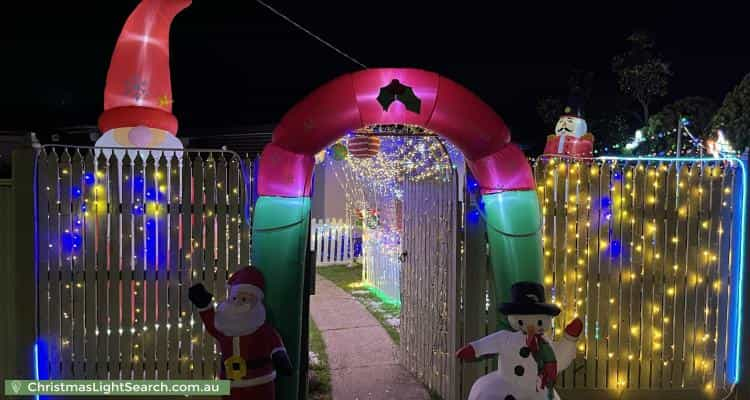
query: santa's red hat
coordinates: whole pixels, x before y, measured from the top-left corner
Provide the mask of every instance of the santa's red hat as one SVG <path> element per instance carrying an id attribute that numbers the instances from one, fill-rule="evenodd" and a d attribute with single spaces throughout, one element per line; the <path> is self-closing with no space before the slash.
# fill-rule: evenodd
<path id="1" fill-rule="evenodd" d="M 98 120 L 100 129 L 103 133 L 115 128 L 143 126 L 164 130 L 173 134 L 177 133 L 178 123 L 172 112 L 172 97 L 169 61 L 169 34 L 171 21 L 180 11 L 190 5 L 191 0 L 143 0 L 128 18 L 116 44 L 107 76 L 104 97 L 104 111 Z"/>
<path id="2" fill-rule="evenodd" d="M 250 266 L 246 266 L 233 273 L 231 277 L 227 280 L 230 287 L 230 295 L 237 292 L 242 291 L 253 293 L 255 295 L 260 299 L 264 298 L 265 282 L 262 273 L 257 268 Z"/>

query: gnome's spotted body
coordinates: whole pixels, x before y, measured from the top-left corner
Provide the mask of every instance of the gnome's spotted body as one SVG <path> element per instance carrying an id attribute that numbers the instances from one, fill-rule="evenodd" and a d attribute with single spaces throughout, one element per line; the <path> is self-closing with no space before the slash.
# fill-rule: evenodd
<path id="1" fill-rule="evenodd" d="M 457 356 L 465 360 L 472 360 L 478 357 L 494 354 L 498 354 L 498 370 L 478 379 L 473 385 L 469 395 L 469 400 L 547 400 L 560 399 L 554 388 L 557 373 L 570 365 L 576 354 L 575 343 L 582 330 L 582 322 L 577 318 L 567 326 L 562 339 L 553 343 L 543 335 L 552 328 L 552 317 L 558 315 L 561 310 L 554 305 L 544 303 L 544 290 L 542 286 L 531 282 L 520 282 L 512 286 L 513 302 L 501 304 L 500 311 L 507 315 L 512 330 L 501 330 L 473 342 L 459 350 Z"/>

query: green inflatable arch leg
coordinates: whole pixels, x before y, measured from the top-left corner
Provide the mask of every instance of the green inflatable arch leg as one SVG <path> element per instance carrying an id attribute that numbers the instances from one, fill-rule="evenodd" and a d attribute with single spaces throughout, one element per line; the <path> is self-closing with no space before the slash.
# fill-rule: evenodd
<path id="1" fill-rule="evenodd" d="M 310 197 L 298 197 L 288 198 L 282 197 L 260 196 L 255 205 L 252 238 L 253 245 L 252 264 L 261 270 L 267 283 L 265 297 L 268 319 L 277 329 L 282 337 L 286 339 L 285 345 L 294 369 L 292 376 L 278 376 L 276 382 L 276 399 L 294 399 L 299 398 L 297 391 L 299 379 L 302 315 L 302 303 L 306 249 L 309 232 L 310 206 Z M 290 337 L 295 342 L 289 343 Z"/>
<path id="2" fill-rule="evenodd" d="M 483 212 L 487 228 L 487 233 L 490 251 L 490 262 L 495 283 L 495 306 L 510 300 L 511 287 L 513 283 L 521 281 L 530 281 L 542 284 L 543 266 L 541 227 L 541 214 L 537 194 L 533 191 L 509 191 L 482 196 Z M 503 315 L 499 314 L 498 329 L 505 329 L 509 328 L 507 320 Z"/>

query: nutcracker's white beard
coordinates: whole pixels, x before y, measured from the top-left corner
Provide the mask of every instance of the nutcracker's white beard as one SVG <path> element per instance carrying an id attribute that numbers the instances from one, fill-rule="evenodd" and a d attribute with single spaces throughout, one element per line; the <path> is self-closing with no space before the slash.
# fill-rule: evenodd
<path id="1" fill-rule="evenodd" d="M 266 313 L 264 305 L 260 302 L 251 309 L 249 303 L 239 306 L 225 301 L 219 304 L 215 312 L 215 326 L 219 331 L 228 336 L 241 336 L 250 334 L 256 331 L 266 321 Z"/>

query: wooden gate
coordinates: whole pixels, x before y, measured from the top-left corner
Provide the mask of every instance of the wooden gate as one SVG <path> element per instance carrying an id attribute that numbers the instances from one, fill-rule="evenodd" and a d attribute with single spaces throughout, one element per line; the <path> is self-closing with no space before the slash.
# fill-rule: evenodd
<path id="1" fill-rule="evenodd" d="M 403 216 L 404 220 L 403 241 L 403 250 L 406 254 L 401 270 L 401 323 L 400 362 L 430 389 L 445 399 L 456 399 L 456 326 L 457 310 L 456 283 L 457 261 L 457 218 L 459 206 L 455 179 L 446 182 L 438 181 L 425 181 L 415 182 L 407 180 L 404 184 Z"/>
<path id="2" fill-rule="evenodd" d="M 144 150 L 122 155 L 90 148 L 45 147 L 38 154 L 36 168 L 38 223 L 38 337 L 40 342 L 39 367 L 41 377 L 73 379 L 162 379 L 215 378 L 219 372 L 219 356 L 213 339 L 204 332 L 201 322 L 187 298 L 187 288 L 200 281 L 219 299 L 223 298 L 228 274 L 249 262 L 250 246 L 248 183 L 250 162 L 233 153 L 223 151 L 183 150 L 178 153 Z"/>

